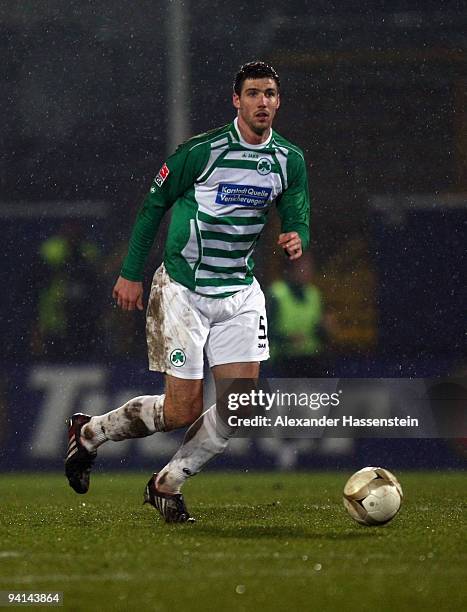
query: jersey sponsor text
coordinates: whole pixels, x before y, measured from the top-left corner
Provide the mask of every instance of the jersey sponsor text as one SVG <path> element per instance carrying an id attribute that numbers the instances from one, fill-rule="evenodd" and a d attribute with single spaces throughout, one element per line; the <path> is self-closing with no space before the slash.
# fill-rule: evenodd
<path id="1" fill-rule="evenodd" d="M 267 204 L 271 194 L 272 189 L 265 187 L 259 187 L 247 185 L 241 185 L 226 183 L 219 183 L 216 199 L 216 203 L 226 205 L 230 205 L 234 204 L 251 207 L 263 207 Z"/>

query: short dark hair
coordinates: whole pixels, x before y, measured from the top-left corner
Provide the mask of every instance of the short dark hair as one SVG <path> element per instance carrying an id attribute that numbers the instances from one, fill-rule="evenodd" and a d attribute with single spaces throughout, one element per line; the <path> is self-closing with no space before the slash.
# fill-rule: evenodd
<path id="1" fill-rule="evenodd" d="M 234 92 L 238 95 L 240 95 L 244 81 L 247 79 L 252 79 L 269 78 L 273 79 L 276 83 L 278 90 L 280 89 L 280 79 L 275 69 L 271 66 L 262 61 L 254 61 L 242 65 L 240 69 L 235 76 L 233 87 Z"/>

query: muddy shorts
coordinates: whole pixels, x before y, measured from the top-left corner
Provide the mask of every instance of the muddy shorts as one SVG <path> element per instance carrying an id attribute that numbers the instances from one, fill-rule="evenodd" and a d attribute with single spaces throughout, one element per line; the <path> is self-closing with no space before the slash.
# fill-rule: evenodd
<path id="1" fill-rule="evenodd" d="M 210 367 L 227 363 L 264 361 L 269 358 L 269 346 L 267 336 L 267 324 L 264 295 L 256 278 L 251 285 L 229 297 L 223 298 L 212 298 L 199 295 L 170 279 L 163 265 L 158 268 L 154 276 L 147 308 L 146 331 L 148 347 L 149 369 L 166 373 L 176 377 L 187 379 L 202 379 L 204 366 L 203 352 L 205 352 Z"/>

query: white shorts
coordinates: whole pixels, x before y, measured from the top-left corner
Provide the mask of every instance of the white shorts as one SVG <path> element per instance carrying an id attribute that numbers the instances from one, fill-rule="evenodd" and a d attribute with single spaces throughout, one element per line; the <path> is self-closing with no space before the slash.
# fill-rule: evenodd
<path id="1" fill-rule="evenodd" d="M 267 336 L 267 323 L 264 295 L 256 278 L 251 285 L 229 297 L 223 298 L 212 298 L 199 295 L 180 284 L 171 280 L 162 264 L 154 275 L 147 309 L 146 330 L 148 347 L 149 369 L 162 372 L 185 379 L 202 379 L 204 366 L 203 353 L 204 349 L 210 367 L 227 363 L 264 361 L 269 358 L 269 346 Z"/>

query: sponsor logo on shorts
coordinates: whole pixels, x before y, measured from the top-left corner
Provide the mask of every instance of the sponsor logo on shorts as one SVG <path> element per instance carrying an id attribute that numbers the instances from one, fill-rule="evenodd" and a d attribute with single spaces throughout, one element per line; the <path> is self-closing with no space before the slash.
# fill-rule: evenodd
<path id="1" fill-rule="evenodd" d="M 244 185 L 220 183 L 218 189 L 215 202 L 222 205 L 238 205 L 255 208 L 266 206 L 270 198 L 272 188 Z"/>
<path id="2" fill-rule="evenodd" d="M 181 349 L 176 349 L 171 352 L 170 357 L 170 361 L 172 365 L 176 367 L 180 367 L 184 365 L 186 362 L 186 356 L 183 350 Z"/>
<path id="3" fill-rule="evenodd" d="M 272 165 L 269 159 L 265 158 L 260 158 L 257 163 L 256 167 L 257 171 L 260 175 L 266 175 L 270 173 L 272 169 Z"/>
<path id="4" fill-rule="evenodd" d="M 169 174 L 170 172 L 169 168 L 167 166 L 165 162 L 164 164 L 157 175 L 154 180 L 158 187 L 161 187 L 164 182 Z"/>

